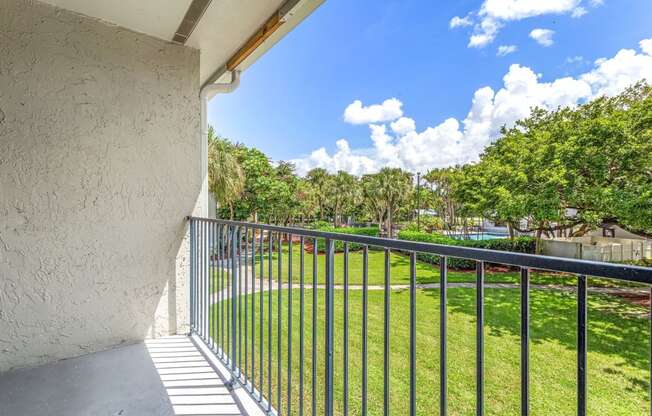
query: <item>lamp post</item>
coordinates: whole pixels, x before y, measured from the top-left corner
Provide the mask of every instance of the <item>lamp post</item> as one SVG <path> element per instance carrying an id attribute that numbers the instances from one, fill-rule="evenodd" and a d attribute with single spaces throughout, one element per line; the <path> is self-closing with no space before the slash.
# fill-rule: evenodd
<path id="1" fill-rule="evenodd" d="M 420 232 L 420 177 L 421 173 L 417 171 L 417 231 Z"/>

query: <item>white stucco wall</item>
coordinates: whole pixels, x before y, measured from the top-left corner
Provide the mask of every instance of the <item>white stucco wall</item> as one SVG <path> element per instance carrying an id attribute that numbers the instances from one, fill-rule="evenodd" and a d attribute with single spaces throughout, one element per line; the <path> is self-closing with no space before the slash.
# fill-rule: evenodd
<path id="1" fill-rule="evenodd" d="M 185 216 L 196 212 L 201 182 L 199 166 L 199 52 L 32 1 L 24 0 L 0 0 L 0 371 L 74 356 L 149 337 L 186 331 L 187 316 Z"/>

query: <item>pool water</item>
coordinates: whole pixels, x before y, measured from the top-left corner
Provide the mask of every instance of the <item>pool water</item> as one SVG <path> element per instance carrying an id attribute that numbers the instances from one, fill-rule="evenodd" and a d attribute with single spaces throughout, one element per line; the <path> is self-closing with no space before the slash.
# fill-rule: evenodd
<path id="1" fill-rule="evenodd" d="M 449 236 L 456 239 L 484 240 L 497 239 L 505 238 L 509 238 L 509 235 L 505 234 L 491 233 L 472 233 L 467 235 L 461 234 L 450 234 Z"/>

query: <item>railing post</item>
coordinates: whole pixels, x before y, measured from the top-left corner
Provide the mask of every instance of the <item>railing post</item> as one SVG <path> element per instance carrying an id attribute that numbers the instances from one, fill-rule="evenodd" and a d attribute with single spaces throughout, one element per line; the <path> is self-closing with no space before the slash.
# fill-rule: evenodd
<path id="1" fill-rule="evenodd" d="M 195 252 L 196 248 L 195 239 L 195 220 L 192 218 L 190 218 L 189 231 L 190 235 L 189 254 L 189 275 L 190 279 L 189 290 L 189 314 L 190 328 L 189 332 L 192 333 L 194 329 L 195 323 L 195 319 L 194 306 L 195 302 L 194 298 L 195 276 Z"/>
<path id="2" fill-rule="evenodd" d="M 529 311 L 530 313 L 529 290 L 530 282 L 529 269 L 525 268 L 521 268 L 521 297 L 520 301 L 521 305 L 521 416 L 529 416 Z"/>
<path id="3" fill-rule="evenodd" d="M 334 327 L 333 318 L 333 296 L 334 284 L 333 280 L 334 264 L 334 242 L 330 239 L 326 239 L 326 262 L 325 266 L 326 270 L 326 300 L 325 311 L 326 311 L 325 336 L 325 416 L 333 416 L 333 336 Z"/>
<path id="4" fill-rule="evenodd" d="M 238 270 L 236 266 L 236 257 L 237 253 L 236 244 L 236 227 L 232 226 L 231 229 L 231 257 L 230 255 L 232 273 L 231 277 L 231 351 L 232 353 L 230 358 L 231 364 L 232 376 L 235 377 L 236 368 L 237 346 L 236 332 L 237 316 L 237 298 Z"/>
<path id="5" fill-rule="evenodd" d="M 584 275 L 578 275 L 577 303 L 578 301 L 577 325 L 577 412 L 578 416 L 586 416 L 587 412 L 587 277 Z"/>

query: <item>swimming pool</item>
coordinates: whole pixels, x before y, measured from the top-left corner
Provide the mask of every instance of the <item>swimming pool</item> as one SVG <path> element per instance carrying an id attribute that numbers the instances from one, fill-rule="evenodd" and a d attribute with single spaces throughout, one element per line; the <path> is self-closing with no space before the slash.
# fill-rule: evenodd
<path id="1" fill-rule="evenodd" d="M 485 232 L 487 233 L 472 233 L 465 235 L 460 233 L 456 234 L 450 234 L 447 236 L 457 239 L 483 240 L 498 239 L 505 238 L 509 238 L 508 234 L 491 233 Z"/>

